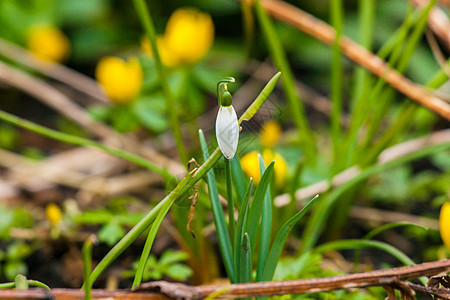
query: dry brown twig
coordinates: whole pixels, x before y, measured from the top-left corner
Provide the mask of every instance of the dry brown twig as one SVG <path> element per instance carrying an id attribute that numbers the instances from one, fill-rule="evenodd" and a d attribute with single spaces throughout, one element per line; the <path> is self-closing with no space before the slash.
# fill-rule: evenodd
<path id="1" fill-rule="evenodd" d="M 342 36 L 340 40 L 341 51 L 349 58 L 376 75 L 385 79 L 387 83 L 400 92 L 418 103 L 448 120 L 450 120 L 450 105 L 428 91 L 421 86 L 414 83 L 394 70 L 389 68 L 387 63 L 380 58 L 347 37 Z M 296 7 L 282 1 L 276 0 L 264 0 L 260 3 L 266 11 L 275 18 L 280 20 L 302 31 L 327 44 L 332 44 L 335 39 L 335 32 L 333 28 L 324 22 Z"/>
<path id="2" fill-rule="evenodd" d="M 436 6 L 431 9 L 429 16 L 428 21 L 429 26 L 433 32 L 437 35 L 450 51 L 450 22 L 445 12 L 439 7 Z M 428 4 L 428 0 L 410 0 L 413 4 L 419 7 L 424 7 Z"/>
<path id="3" fill-rule="evenodd" d="M 161 281 L 146 283 L 142 284 L 135 292 L 121 290 L 117 291 L 93 290 L 92 295 L 93 299 L 163 299 L 203 299 L 211 295 L 216 299 L 227 299 L 262 296 L 324 292 L 334 290 L 360 288 L 375 286 L 380 286 L 398 289 L 404 293 L 413 294 L 415 290 L 437 296 L 446 299 L 450 299 L 450 289 L 424 286 L 405 281 L 425 276 L 430 276 L 450 271 L 450 260 L 442 260 L 404 267 L 343 275 L 330 277 L 284 281 L 278 281 L 222 285 L 198 286 L 189 286 L 184 284 Z M 47 291 L 40 289 L 31 289 L 27 290 L 4 290 L 0 292 L 1 299 L 15 299 L 22 298 L 45 299 L 51 297 L 58 300 L 81 299 L 84 295 L 81 290 L 59 289 L 54 289 Z"/>
<path id="4" fill-rule="evenodd" d="M 4 63 L 0 62 L 0 81 L 4 82 L 27 93 L 46 104 L 78 124 L 91 133 L 105 140 L 105 144 L 112 145 L 141 155 L 162 167 L 166 167 L 171 174 L 177 175 L 185 172 L 185 168 L 178 162 L 159 153 L 148 145 L 144 145 L 132 137 L 121 135 L 106 125 L 95 121 L 78 105 L 73 103 L 71 99 L 50 85 L 41 80 L 35 78 Z"/>
<path id="5" fill-rule="evenodd" d="M 124 161 L 95 149 L 83 148 L 74 148 L 51 156 L 42 161 L 36 162 L 25 158 L 17 154 L 1 149 L 0 150 L 0 165 L 9 169 L 5 176 L 10 187 L 20 187 L 25 189 L 30 192 L 38 192 L 50 188 L 54 188 L 56 184 L 72 187 L 84 192 L 92 194 L 92 196 L 112 196 L 140 190 L 145 186 L 149 186 L 161 182 L 161 178 L 156 174 L 141 170 L 132 171 L 126 174 L 116 175 L 124 170 L 127 165 Z M 11 195 L 11 189 L 7 189 L 3 192 L 0 188 L 0 198 L 10 198 L 19 195 L 19 191 L 15 189 L 15 193 Z"/>
<path id="6" fill-rule="evenodd" d="M 446 129 L 431 134 L 425 137 L 412 140 L 396 145 L 386 149 L 379 156 L 377 164 L 385 164 L 397 158 L 416 151 L 426 146 L 446 143 L 450 143 L 450 129 Z M 353 166 L 339 173 L 332 178 L 331 181 L 325 180 L 316 183 L 303 188 L 298 189 L 295 193 L 296 200 L 300 202 L 305 199 L 311 198 L 317 194 L 323 193 L 332 187 L 336 187 L 343 184 L 357 176 L 361 171 L 359 167 Z M 274 201 L 276 206 L 283 206 L 290 202 L 290 196 L 287 194 L 283 194 L 276 197 Z"/>
<path id="7" fill-rule="evenodd" d="M 59 81 L 68 85 L 83 93 L 88 95 L 102 103 L 111 103 L 109 99 L 104 96 L 99 87 L 96 81 L 61 64 L 42 60 L 35 56 L 27 50 L 4 39 L 0 38 L 0 55 L 5 56 L 15 61 L 20 64 L 35 70 L 55 80 Z"/>

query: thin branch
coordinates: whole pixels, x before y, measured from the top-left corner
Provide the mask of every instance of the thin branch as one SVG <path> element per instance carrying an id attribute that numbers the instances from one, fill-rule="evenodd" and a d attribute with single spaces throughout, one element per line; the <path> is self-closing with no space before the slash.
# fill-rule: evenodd
<path id="1" fill-rule="evenodd" d="M 53 108 L 75 122 L 79 124 L 90 132 L 97 136 L 108 139 L 118 135 L 111 129 L 105 125 L 95 121 L 79 106 L 71 101 L 68 97 L 48 84 L 41 80 L 33 77 L 6 64 L 0 61 L 0 81 L 21 90 L 38 99 L 47 105 Z"/>
<path id="2" fill-rule="evenodd" d="M 450 50 L 450 22 L 448 18 L 446 13 L 439 7 L 435 6 L 430 12 L 428 19 L 428 23 L 431 29 L 444 43 L 446 47 Z M 428 4 L 428 0 L 410 0 L 413 4 L 419 7 L 423 7 Z"/>
<path id="3" fill-rule="evenodd" d="M 92 119 L 80 106 L 72 102 L 70 98 L 42 80 L 33 77 L 0 61 L 0 80 L 10 85 L 25 92 L 46 104 L 67 117 L 87 130 L 91 133 L 105 140 L 105 144 L 111 144 L 116 147 L 140 154 L 159 166 L 168 168 L 169 172 L 174 175 L 185 174 L 185 169 L 180 163 L 165 156 L 159 153 L 148 145 L 144 146 L 135 139 L 130 136 L 121 135 L 109 127 Z"/>
<path id="4" fill-rule="evenodd" d="M 45 61 L 35 56 L 29 51 L 4 39 L 0 38 L 0 55 L 8 58 L 22 65 L 32 69 L 53 79 L 64 83 L 83 93 L 84 93 L 103 103 L 112 103 L 109 99 L 101 93 L 98 83 L 94 80 L 63 65 L 53 62 Z"/>
<path id="5" fill-rule="evenodd" d="M 396 71 L 389 68 L 388 64 L 380 58 L 347 37 L 342 36 L 340 40 L 341 51 L 349 58 L 378 76 L 384 78 L 388 84 L 411 99 L 448 120 L 450 120 L 450 105 L 428 91 L 421 86 L 414 83 Z M 324 22 L 296 7 L 282 1 L 276 0 L 264 0 L 261 3 L 265 10 L 274 17 L 306 33 L 323 42 L 331 45 L 335 39 L 335 32 L 333 28 Z"/>
<path id="6" fill-rule="evenodd" d="M 418 291 L 438 296 L 444 299 L 450 299 L 450 291 L 445 288 L 438 289 L 430 287 L 425 287 L 405 281 L 425 276 L 430 276 L 450 271 L 450 260 L 442 260 L 410 266 L 328 277 L 285 281 L 279 281 L 248 283 L 225 285 L 193 286 L 177 283 L 160 281 L 144 283 L 133 292 L 123 290 L 117 291 L 92 290 L 92 299 L 125 299 L 129 300 L 146 299 L 156 300 L 169 299 L 203 299 L 214 293 L 216 299 L 225 299 L 292 294 L 325 292 L 334 290 L 360 288 L 375 286 L 387 286 L 405 291 L 406 289 Z M 40 289 L 31 289 L 27 290 L 0 290 L 0 297 L 11 299 L 17 298 L 38 299 L 44 299 L 53 298 L 58 300 L 81 299 L 84 295 L 83 291 L 76 289 L 54 289 L 47 291 Z"/>
<path id="7" fill-rule="evenodd" d="M 411 153 L 430 145 L 444 144 L 450 142 L 450 129 L 446 129 L 431 134 L 425 137 L 408 141 L 388 148 L 381 153 L 378 159 L 378 164 L 385 164 L 397 158 Z M 339 186 L 347 182 L 357 176 L 362 171 L 358 166 L 353 166 L 336 175 L 331 179 L 331 183 L 327 179 L 302 188 L 298 189 L 295 194 L 297 201 L 301 201 L 312 197 L 317 194 L 323 193 L 329 189 Z M 283 206 L 290 202 L 290 197 L 287 193 L 277 196 L 274 201 L 276 206 Z"/>

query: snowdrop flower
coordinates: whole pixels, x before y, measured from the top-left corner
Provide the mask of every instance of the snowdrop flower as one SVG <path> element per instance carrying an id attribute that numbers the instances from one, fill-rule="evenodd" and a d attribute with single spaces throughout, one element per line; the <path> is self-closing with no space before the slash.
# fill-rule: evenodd
<path id="1" fill-rule="evenodd" d="M 219 109 L 216 121 L 216 136 L 218 143 L 219 147 L 223 154 L 227 159 L 232 159 L 235 155 L 238 143 L 239 137 L 239 128 L 237 116 L 235 111 L 232 105 L 232 98 L 231 94 L 227 91 L 227 82 L 234 82 L 234 78 L 230 77 L 219 82 L 217 89 L 219 101 Z"/>

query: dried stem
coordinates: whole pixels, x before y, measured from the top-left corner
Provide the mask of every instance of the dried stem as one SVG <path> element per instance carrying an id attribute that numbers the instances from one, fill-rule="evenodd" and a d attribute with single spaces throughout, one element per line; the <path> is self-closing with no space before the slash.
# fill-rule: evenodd
<path id="1" fill-rule="evenodd" d="M 166 168 L 173 175 L 185 174 L 185 169 L 180 163 L 169 158 L 157 152 L 148 145 L 144 146 L 135 139 L 130 136 L 121 135 L 109 127 L 101 123 L 95 121 L 78 105 L 74 103 L 70 98 L 42 80 L 33 77 L 4 63 L 0 62 L 0 81 L 23 91 L 45 103 L 84 128 L 91 133 L 105 140 L 105 144 L 112 145 L 143 156 L 147 158 L 157 165 Z"/>
<path id="2" fill-rule="evenodd" d="M 391 147 L 383 151 L 380 155 L 378 160 L 378 164 L 385 164 L 397 158 L 411 153 L 430 145 L 450 143 L 450 129 L 443 130 L 433 133 L 425 137 L 411 140 Z M 334 176 L 331 181 L 325 180 L 318 182 L 303 188 L 298 189 L 295 194 L 297 201 L 301 201 L 312 197 L 317 194 L 323 193 L 332 187 L 336 187 L 341 185 L 356 177 L 362 171 L 358 166 L 353 166 Z M 290 196 L 287 194 L 283 194 L 275 197 L 275 205 L 280 206 L 286 205 L 290 200 Z"/>
<path id="3" fill-rule="evenodd" d="M 342 36 L 340 40 L 341 51 L 349 58 L 378 76 L 384 78 L 388 84 L 411 99 L 448 120 L 450 120 L 450 105 L 428 91 L 421 86 L 414 83 L 396 71 L 389 68 L 388 64 L 380 58 L 347 37 Z M 274 17 L 318 39 L 323 42 L 331 45 L 335 39 L 335 31 L 331 26 L 296 7 L 282 1 L 276 0 L 265 0 L 260 3 L 266 11 Z"/>
<path id="4" fill-rule="evenodd" d="M 438 296 L 444 299 L 450 299 L 450 289 L 427 287 L 404 281 L 425 276 L 430 276 L 450 271 L 450 260 L 442 260 L 410 266 L 359 273 L 320 278 L 250 283 L 225 285 L 196 286 L 190 286 L 178 283 L 159 281 L 142 284 L 135 292 L 121 291 L 92 290 L 92 299 L 149 299 L 153 300 L 160 299 L 202 299 L 214 293 L 217 299 L 226 299 L 261 296 L 324 292 L 342 289 L 364 288 L 374 286 L 380 286 L 393 288 L 410 293 L 414 290 Z M 71 299 L 82 299 L 84 293 L 80 290 L 62 289 L 54 289 L 47 291 L 40 289 L 30 289 L 28 290 L 5 290 L 0 292 L 0 297 L 9 299 L 20 298 L 46 299 L 51 298 L 62 300 Z"/>
<path id="5" fill-rule="evenodd" d="M 450 49 L 450 23 L 448 18 L 446 14 L 443 10 L 436 6 L 431 10 L 428 20 L 428 23 L 432 31 L 438 36 L 448 49 Z M 423 7 L 428 4 L 428 0 L 410 0 L 413 4 L 419 7 Z"/>
<path id="6" fill-rule="evenodd" d="M 110 103 L 110 100 L 102 94 L 96 81 L 63 65 L 53 62 L 41 60 L 25 49 L 4 39 L 0 38 L 0 55 L 8 58 L 22 65 L 37 71 L 51 78 L 66 84 L 81 92 L 86 94 L 103 103 Z"/>

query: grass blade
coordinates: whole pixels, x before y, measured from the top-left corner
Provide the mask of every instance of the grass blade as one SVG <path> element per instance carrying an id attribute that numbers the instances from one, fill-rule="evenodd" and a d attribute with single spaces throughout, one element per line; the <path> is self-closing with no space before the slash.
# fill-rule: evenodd
<path id="1" fill-rule="evenodd" d="M 251 178 L 246 193 L 239 209 L 238 219 L 236 226 L 236 231 L 234 236 L 235 240 L 234 245 L 234 252 L 235 270 L 240 270 L 240 253 L 242 249 L 242 241 L 245 233 L 245 229 L 247 225 L 249 201 L 252 190 L 253 185 L 253 181 Z M 240 273 L 238 273 L 236 278 L 237 282 L 241 282 L 240 279 Z"/>
<path id="2" fill-rule="evenodd" d="M 272 279 L 278 261 L 281 255 L 284 246 L 288 236 L 294 226 L 303 216 L 310 208 L 315 202 L 319 195 L 317 195 L 311 200 L 296 214 L 284 224 L 278 233 L 274 241 L 266 262 L 266 265 L 262 276 L 261 281 L 268 281 Z"/>
<path id="3" fill-rule="evenodd" d="M 236 203 L 238 207 L 240 206 L 245 196 L 246 186 L 248 181 L 242 169 L 239 158 L 238 158 L 236 154 L 233 159 L 231 161 L 231 166 L 232 176 L 237 196 L 237 200 Z"/>
<path id="4" fill-rule="evenodd" d="M 331 123 L 331 135 L 333 143 L 333 153 L 334 165 L 337 166 L 337 163 L 340 159 L 342 128 L 341 130 L 342 107 L 342 74 L 343 76 L 342 67 L 342 59 L 340 45 L 340 38 L 342 33 L 343 21 L 343 7 L 342 0 L 335 0 L 330 2 L 330 9 L 331 19 L 335 32 L 335 38 L 332 47 L 331 78 L 331 98 L 332 108 L 330 121 Z M 335 174 L 338 170 L 334 169 Z"/>
<path id="5" fill-rule="evenodd" d="M 406 266 L 415 264 L 414 261 L 401 251 L 393 246 L 383 242 L 366 240 L 356 239 L 352 239 L 348 240 L 342 240 L 330 242 L 324 244 L 314 249 L 314 251 L 322 253 L 331 250 L 356 249 L 371 248 L 375 248 L 383 251 L 390 254 L 401 262 Z M 426 286 L 427 280 L 423 276 L 419 280 Z"/>
<path id="6" fill-rule="evenodd" d="M 298 131 L 299 139 L 305 151 L 311 158 L 315 158 L 316 148 L 315 150 L 314 136 L 308 124 L 303 104 L 296 89 L 294 76 L 279 38 L 271 21 L 271 20 L 262 7 L 260 1 L 256 0 L 254 3 L 257 18 L 264 36 L 272 58 L 275 64 L 283 74 L 283 88 L 287 98 L 290 112 Z"/>
<path id="7" fill-rule="evenodd" d="M 265 86 L 258 96 L 242 115 L 239 119 L 239 124 L 243 121 L 249 121 L 261 107 L 265 102 L 268 98 L 276 86 L 277 83 L 281 75 L 281 72 L 277 72 Z"/>
<path id="8" fill-rule="evenodd" d="M 173 204 L 189 181 L 190 181 L 197 170 L 198 169 L 194 169 L 183 178 L 183 179 L 170 194 L 167 202 L 163 205 L 158 214 L 155 220 L 152 225 L 142 252 L 136 273 L 133 283 L 132 288 L 133 289 L 140 285 L 150 253 L 154 240 L 163 220 Z"/>
<path id="9" fill-rule="evenodd" d="M 251 282 L 251 276 L 252 270 L 251 266 L 252 256 L 250 241 L 250 239 L 247 232 L 245 232 L 242 239 L 242 245 L 240 257 L 240 271 L 239 269 L 240 277 L 240 283 L 244 283 Z"/>
<path id="10" fill-rule="evenodd" d="M 271 193 L 270 184 L 269 184 L 264 196 L 263 203 L 261 219 L 261 223 L 260 238 L 259 248 L 257 256 L 257 263 L 256 280 L 261 281 L 264 268 L 267 257 L 269 252 L 271 236 L 272 222 L 272 200 Z M 262 156 L 258 154 L 261 177 L 262 177 L 264 173 L 266 168 Z"/>
<path id="11" fill-rule="evenodd" d="M 218 237 L 219 245 L 227 274 L 231 282 L 234 283 L 236 282 L 236 276 L 233 264 L 233 260 L 230 237 L 228 233 L 223 210 L 219 200 L 219 197 L 215 177 L 214 170 L 211 168 L 207 173 L 207 177 L 208 187 L 214 219 L 216 230 Z M 202 130 L 199 130 L 199 136 L 202 149 L 203 155 L 205 161 L 209 158 L 209 154 L 205 138 L 203 134 Z"/>
<path id="12" fill-rule="evenodd" d="M 273 173 L 274 161 L 272 161 L 265 171 L 256 189 L 249 211 L 249 216 L 248 223 L 246 229 L 248 233 L 250 238 L 250 242 L 252 249 L 252 253 L 254 252 L 254 248 L 256 243 L 256 238 L 259 226 L 261 216 L 264 197 L 272 178 Z"/>
<path id="13" fill-rule="evenodd" d="M 368 233 L 363 237 L 363 240 L 369 240 L 373 238 L 375 236 L 387 230 L 399 227 L 406 226 L 411 226 L 426 230 L 428 230 L 429 229 L 425 227 L 420 225 L 409 222 L 392 222 L 394 223 L 389 223 L 378 227 L 374 229 Z M 359 264 L 360 253 L 360 249 L 359 249 L 355 251 L 354 258 L 354 266 L 355 272 L 357 272 Z"/>

